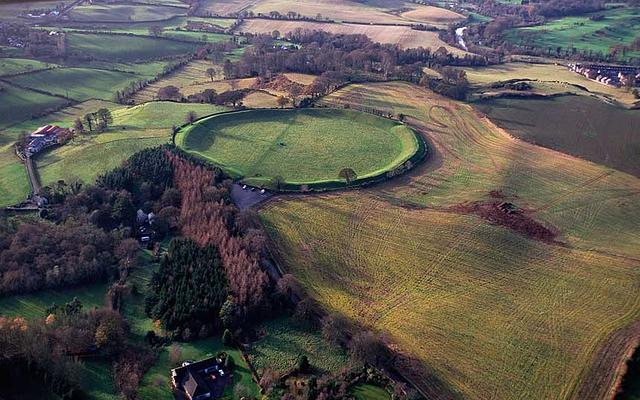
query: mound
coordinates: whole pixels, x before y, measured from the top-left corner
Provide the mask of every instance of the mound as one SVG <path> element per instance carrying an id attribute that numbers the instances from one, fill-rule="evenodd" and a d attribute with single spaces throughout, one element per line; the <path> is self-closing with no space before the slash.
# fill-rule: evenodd
<path id="1" fill-rule="evenodd" d="M 424 152 L 422 144 L 412 130 L 397 122 L 367 114 L 346 110 L 328 109 L 278 110 L 269 109 L 237 112 L 206 118 L 182 130 L 176 138 L 177 144 L 192 153 L 220 166 L 232 175 L 243 177 L 245 182 L 254 185 L 278 186 L 282 189 L 295 190 L 300 189 L 300 185 L 309 185 L 313 190 L 344 186 L 344 181 L 338 175 L 343 168 L 352 168 L 358 176 L 351 184 L 363 183 L 380 178 L 388 172 L 396 169 L 414 157 Z"/>

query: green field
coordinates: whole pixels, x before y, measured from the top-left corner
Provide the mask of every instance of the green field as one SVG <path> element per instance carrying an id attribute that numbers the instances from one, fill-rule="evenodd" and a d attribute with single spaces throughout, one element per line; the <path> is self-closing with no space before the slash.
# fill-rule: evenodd
<path id="1" fill-rule="evenodd" d="M 589 97 L 579 96 L 564 96 L 559 98 L 549 99 L 497 99 L 480 102 L 476 106 L 496 123 L 521 139 L 630 173 L 640 177 L 640 114 L 635 110 L 624 110 Z"/>
<path id="2" fill-rule="evenodd" d="M 97 60 L 127 62 L 148 60 L 185 55 L 185 56 L 195 52 L 196 44 L 158 38 L 135 36 L 114 35 L 87 33 L 67 33 L 68 51 L 72 54 L 84 57 L 91 57 Z"/>
<path id="3" fill-rule="evenodd" d="M 68 181 L 79 179 L 87 183 L 93 182 L 97 176 L 117 166 L 134 153 L 142 149 L 168 143 L 171 138 L 171 129 L 174 124 L 178 126 L 184 123 L 187 112 L 194 111 L 198 115 L 206 115 L 227 110 L 223 107 L 204 104 L 185 104 L 165 102 L 152 102 L 141 105 L 127 108 L 116 105 L 113 111 L 114 122 L 112 128 L 102 133 L 78 136 L 69 143 L 46 152 L 36 157 L 36 163 L 42 184 L 48 184 L 61 179 Z M 72 124 L 75 116 L 71 113 L 67 123 Z"/>
<path id="4" fill-rule="evenodd" d="M 232 174 L 244 177 L 246 182 L 254 184 L 267 184 L 273 177 L 282 176 L 287 183 L 297 184 L 339 181 L 338 173 L 344 167 L 352 168 L 360 178 L 376 176 L 393 169 L 407 160 L 418 151 L 419 143 L 413 132 L 401 124 L 386 119 L 352 111 L 332 109 L 306 109 L 302 110 L 267 110 L 245 111 L 204 119 L 180 132 L 176 138 L 177 144 L 190 152 L 219 165 Z"/>
<path id="5" fill-rule="evenodd" d="M 391 398 L 388 392 L 384 389 L 377 386 L 372 385 L 368 384 L 360 384 L 351 389 L 352 394 L 356 400 L 390 400 Z"/>
<path id="6" fill-rule="evenodd" d="M 503 399 L 577 399 L 578 388 L 585 382 L 597 353 L 614 331 L 640 319 L 640 293 L 635 289 L 640 278 L 639 196 L 639 178 L 515 139 L 491 125 L 466 104 L 447 100 L 405 82 L 349 85 L 322 100 L 327 105 L 360 104 L 407 115 L 407 120 L 432 143 L 436 153 L 434 160 L 393 181 L 367 189 L 330 196 L 283 198 L 267 203 L 259 212 L 274 243 L 275 255 L 287 272 L 293 273 L 323 306 L 388 335 L 390 341 L 423 363 L 424 369 L 416 369 L 412 375 L 416 384 L 426 392 L 438 392 L 432 398 Z M 492 224 L 479 217 L 454 211 L 456 206 L 469 201 L 509 201 L 529 211 L 532 218 L 555 228 L 563 245 L 552 245 L 533 240 L 504 226 Z M 492 199 L 490 192 L 500 190 L 505 200 Z M 601 371 L 614 369 L 616 364 L 607 364 Z"/>
<path id="7" fill-rule="evenodd" d="M 24 120 L 33 121 L 29 119 L 34 115 L 63 105 L 68 102 L 63 99 L 7 85 L 0 85 L 4 90 L 0 91 L 0 207 L 11 205 L 24 200 L 30 191 L 30 187 L 25 169 L 21 162 L 14 152 L 14 144 L 22 130 L 29 129 L 6 128 Z"/>
<path id="8" fill-rule="evenodd" d="M 150 5 L 130 4 L 104 4 L 96 3 L 94 4 L 76 6 L 69 15 L 72 21 L 81 22 L 130 22 L 153 21 L 162 21 L 178 15 L 185 15 L 186 9 L 179 7 L 168 7 L 157 4 Z"/>
<path id="9" fill-rule="evenodd" d="M 29 72 L 45 69 L 53 68 L 57 66 L 57 65 L 44 62 L 36 60 L 29 59 L 11 58 L 0 58 L 0 76 L 12 75 L 20 73 Z"/>
<path id="10" fill-rule="evenodd" d="M 96 307 L 99 308 L 104 306 L 104 302 L 106 291 L 108 286 L 105 282 L 96 284 L 78 287 L 73 289 L 57 290 L 44 290 L 33 294 L 15 295 L 0 298 L 0 315 L 14 317 L 19 316 L 29 319 L 42 319 L 46 318 L 45 309 L 54 303 L 58 305 L 63 305 L 70 301 L 76 296 L 82 302 L 84 310 L 90 310 Z"/>
<path id="11" fill-rule="evenodd" d="M 633 8 L 621 7 L 582 16 L 567 17 L 551 21 L 539 26 L 520 28 L 508 32 L 506 38 L 513 43 L 525 46 L 533 46 L 543 49 L 551 49 L 553 55 L 558 47 L 567 51 L 573 48 L 608 55 L 610 46 L 617 45 L 629 45 L 635 38 L 639 37 L 637 28 L 640 23 L 640 8 Z M 618 59 L 627 61 L 633 58 L 640 58 L 640 51 L 630 51 L 624 55 L 620 54 Z M 604 19 L 595 22 L 589 18 L 594 15 L 603 15 Z"/>
<path id="12" fill-rule="evenodd" d="M 21 89 L 14 86 L 0 83 L 0 99 L 0 129 L 32 117 L 46 111 L 46 110 L 56 108 L 69 102 L 62 98 L 51 96 L 28 90 Z M 18 79 L 12 77 L 12 81 Z"/>
<path id="13" fill-rule="evenodd" d="M 112 375 L 112 367 L 111 363 L 105 360 L 86 360 L 81 362 L 82 368 L 82 378 L 80 382 L 83 391 L 89 400 L 118 400 L 122 398 L 117 394 Z"/>
<path id="14" fill-rule="evenodd" d="M 335 346 L 325 341 L 316 329 L 289 318 L 281 318 L 266 322 L 259 327 L 258 331 L 263 337 L 250 345 L 249 355 L 254 366 L 258 369 L 271 368 L 279 372 L 285 372 L 291 369 L 295 364 L 297 357 L 302 354 L 307 355 L 312 367 L 326 373 L 334 373 L 349 363 L 348 358 L 345 353 Z"/>
<path id="15" fill-rule="evenodd" d="M 78 101 L 84 101 L 90 99 L 112 100 L 116 90 L 120 90 L 124 88 L 131 82 L 141 80 L 140 76 L 133 74 L 113 71 L 85 68 L 59 68 L 20 76 L 12 78 L 12 82 L 19 85 L 40 90 L 69 98 Z"/>

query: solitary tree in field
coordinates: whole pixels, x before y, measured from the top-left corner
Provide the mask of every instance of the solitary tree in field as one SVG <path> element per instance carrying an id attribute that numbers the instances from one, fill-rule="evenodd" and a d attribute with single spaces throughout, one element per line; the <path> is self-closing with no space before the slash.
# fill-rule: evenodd
<path id="1" fill-rule="evenodd" d="M 345 180 L 348 185 L 357 178 L 357 174 L 355 172 L 352 168 L 343 168 L 339 173 L 339 177 Z"/>
<path id="2" fill-rule="evenodd" d="M 208 68 L 206 71 L 207 77 L 208 75 L 210 79 L 212 83 L 216 74 L 216 70 L 213 68 Z"/>
<path id="3" fill-rule="evenodd" d="M 289 103 L 289 99 L 283 96 L 278 96 L 276 100 L 278 107 L 283 108 Z"/>
<path id="4" fill-rule="evenodd" d="M 189 111 L 187 114 L 185 119 L 187 123 L 193 123 L 197 118 L 197 114 L 193 111 Z"/>

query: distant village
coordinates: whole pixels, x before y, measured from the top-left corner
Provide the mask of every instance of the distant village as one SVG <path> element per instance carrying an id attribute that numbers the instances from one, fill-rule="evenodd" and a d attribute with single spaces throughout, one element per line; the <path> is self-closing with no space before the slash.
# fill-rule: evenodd
<path id="1" fill-rule="evenodd" d="M 568 65 L 570 70 L 603 84 L 615 87 L 635 87 L 640 86 L 640 67 L 626 66 L 614 66 L 599 64 L 584 64 L 572 63 Z"/>

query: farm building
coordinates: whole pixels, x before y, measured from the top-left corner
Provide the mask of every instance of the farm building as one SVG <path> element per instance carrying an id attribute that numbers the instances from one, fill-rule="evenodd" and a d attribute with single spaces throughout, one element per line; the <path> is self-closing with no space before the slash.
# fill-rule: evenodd
<path id="1" fill-rule="evenodd" d="M 69 138 L 71 132 L 69 129 L 51 125 L 45 125 L 32 132 L 29 136 L 29 141 L 27 147 L 27 155 L 30 156 L 37 153 L 50 146 L 62 143 Z"/>
<path id="2" fill-rule="evenodd" d="M 594 80 L 603 84 L 618 87 L 627 85 L 630 81 L 631 86 L 638 86 L 640 83 L 640 68 L 628 66 L 616 66 L 593 64 L 572 64 L 574 63 L 568 65 L 569 69 L 590 79 Z"/>
<path id="3" fill-rule="evenodd" d="M 223 366 L 225 361 L 221 355 L 196 362 L 184 362 L 181 367 L 171 370 L 171 383 L 174 389 L 177 399 L 195 400 L 212 399 L 216 399 L 221 397 L 224 391 L 226 385 L 232 377 L 231 371 L 225 371 Z"/>

